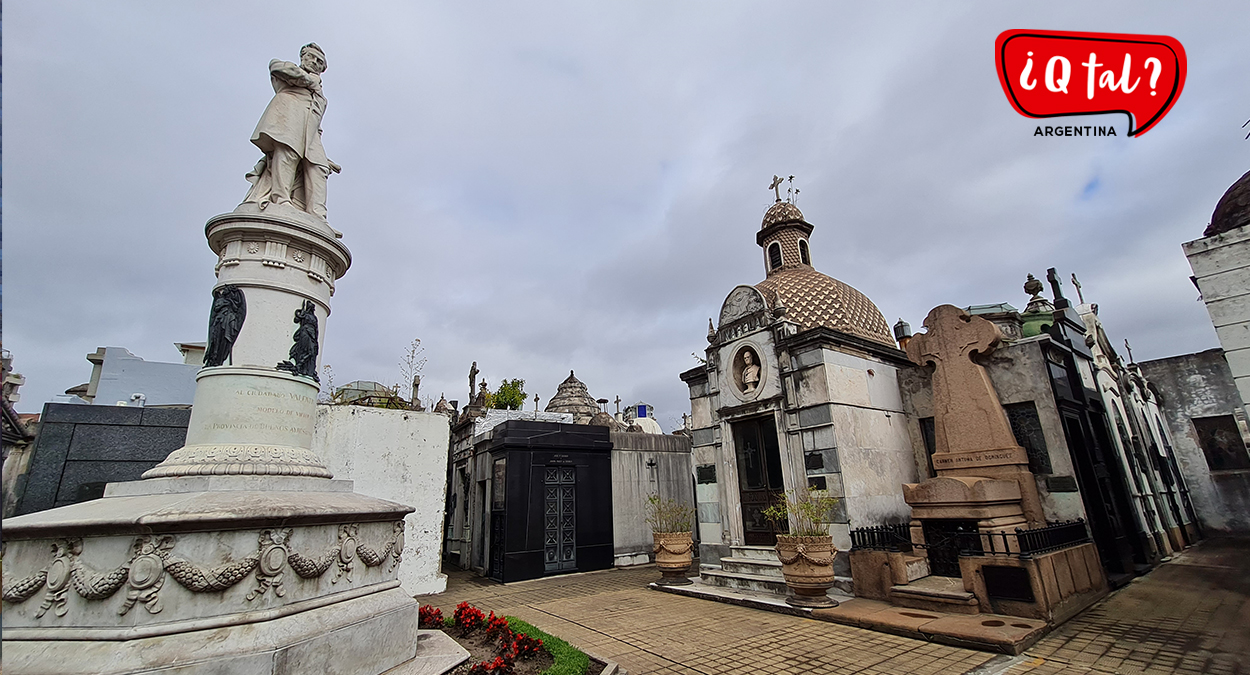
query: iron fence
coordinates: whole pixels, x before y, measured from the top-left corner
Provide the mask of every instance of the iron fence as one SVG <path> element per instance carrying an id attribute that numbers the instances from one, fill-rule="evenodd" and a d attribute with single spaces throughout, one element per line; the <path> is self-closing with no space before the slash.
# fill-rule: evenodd
<path id="1" fill-rule="evenodd" d="M 957 547 L 959 555 L 1006 555 L 1027 558 L 1086 543 L 1091 541 L 1084 519 L 1049 524 L 1043 527 L 1030 529 L 1018 528 L 1013 532 L 970 532 L 952 533 L 941 542 L 911 543 L 909 524 L 882 525 L 854 529 L 850 531 L 853 548 L 858 549 L 911 552 L 914 548 Z"/>
<path id="2" fill-rule="evenodd" d="M 853 548 L 858 549 L 898 551 L 911 552 L 913 546 L 910 534 L 910 526 L 905 523 L 867 527 L 854 529 L 850 531 Z"/>
<path id="3" fill-rule="evenodd" d="M 1049 524 L 1045 527 L 1028 530 L 1017 529 L 1016 534 L 1022 556 L 1036 555 L 1090 542 L 1091 538 L 1083 518 L 1075 520 Z"/>

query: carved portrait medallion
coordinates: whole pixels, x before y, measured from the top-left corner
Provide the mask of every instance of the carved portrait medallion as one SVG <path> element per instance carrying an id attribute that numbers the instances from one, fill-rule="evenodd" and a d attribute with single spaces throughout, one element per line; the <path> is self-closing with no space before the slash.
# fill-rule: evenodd
<path id="1" fill-rule="evenodd" d="M 732 376 L 736 391 L 743 398 L 749 399 L 757 396 L 764 381 L 764 362 L 755 346 L 748 344 L 741 347 L 735 352 L 732 361 Z"/>

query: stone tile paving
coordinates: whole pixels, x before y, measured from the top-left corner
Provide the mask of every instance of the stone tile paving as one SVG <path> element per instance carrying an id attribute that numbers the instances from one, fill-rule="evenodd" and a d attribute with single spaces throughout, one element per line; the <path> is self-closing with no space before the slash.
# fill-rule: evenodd
<path id="1" fill-rule="evenodd" d="M 447 593 L 423 597 L 420 601 L 441 607 L 447 616 L 460 601 L 467 601 L 485 610 L 517 616 L 602 658 L 616 661 L 632 675 L 652 674 L 713 675 L 740 673 L 916 673 L 920 675 L 967 672 L 996 658 L 993 654 L 945 646 L 831 623 L 653 591 L 645 586 L 660 577 L 653 566 L 573 575 L 502 585 L 457 570 L 450 570 Z"/>
<path id="2" fill-rule="evenodd" d="M 1250 540 L 1211 540 L 1182 554 L 1056 630 L 1018 658 L 942 645 L 820 621 L 653 591 L 645 587 L 660 576 L 654 567 L 577 574 L 503 585 L 452 569 L 446 593 L 420 598 L 449 614 L 463 600 L 487 610 L 515 615 L 598 656 L 617 661 L 633 675 L 651 674 L 814 673 L 913 673 L 919 675 L 974 672 L 983 675 L 1071 673 L 1185 673 L 1250 674 Z"/>
<path id="3" fill-rule="evenodd" d="M 1030 674 L 1065 673 L 1210 673 L 1234 675 L 1250 673 L 1250 539 L 1212 539 L 1188 550 L 1143 577 L 1138 578 L 1086 612 L 1063 625 L 1004 667 L 984 670 L 988 673 Z"/>

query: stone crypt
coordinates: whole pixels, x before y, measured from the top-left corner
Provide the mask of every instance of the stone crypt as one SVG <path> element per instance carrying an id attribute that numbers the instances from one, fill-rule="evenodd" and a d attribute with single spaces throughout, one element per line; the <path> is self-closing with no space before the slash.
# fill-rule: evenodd
<path id="1" fill-rule="evenodd" d="M 218 259 L 205 363 L 198 376 L 186 444 L 136 482 L 109 484 L 103 498 L 4 521 L 3 669 L 11 675 L 22 673 L 441 673 L 457 665 L 468 655 L 439 631 L 418 631 L 418 606 L 397 581 L 409 506 L 354 493 L 350 481 L 336 480 L 311 448 L 316 417 L 317 367 L 334 285 L 351 264 L 351 254 L 325 219 L 325 179 L 340 168 L 325 157 L 319 127 L 326 103 L 320 78 L 326 67 L 325 52 L 311 43 L 301 49 L 299 64 L 274 59 L 268 68 L 275 93 L 251 140 L 265 155 L 247 178 L 254 185 L 238 209 L 209 219 L 205 236 Z"/>
<path id="2" fill-rule="evenodd" d="M 1018 441 L 987 370 L 982 364 L 1003 344 L 1003 333 L 995 323 L 949 304 L 933 308 L 923 323 L 928 330 L 905 341 L 907 355 L 922 369 L 932 368 L 933 478 L 901 486 L 912 513 L 906 524 L 865 528 L 852 533 L 857 547 L 849 553 L 856 596 L 920 610 L 958 614 L 990 613 L 1039 619 L 1055 626 L 1107 594 L 1108 582 L 1095 544 L 1090 541 L 1084 521 L 1048 523 L 1028 454 Z"/>

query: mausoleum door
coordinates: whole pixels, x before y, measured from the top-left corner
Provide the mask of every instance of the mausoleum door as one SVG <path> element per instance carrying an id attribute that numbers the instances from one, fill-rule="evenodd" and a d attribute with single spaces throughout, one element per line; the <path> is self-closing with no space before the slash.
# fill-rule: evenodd
<path id="1" fill-rule="evenodd" d="M 775 546 L 776 538 L 772 524 L 763 517 L 762 511 L 784 495 L 783 472 L 775 421 L 770 417 L 736 423 L 733 427 L 744 537 L 744 545 Z M 784 533 L 789 527 L 784 522 L 778 525 Z"/>
<path id="2" fill-rule="evenodd" d="M 489 515 L 487 481 L 478 481 L 477 495 L 478 499 L 476 514 L 478 521 L 473 529 L 473 567 L 480 571 L 486 570 L 486 540 L 487 526 Z"/>
<path id="3" fill-rule="evenodd" d="M 1131 573 L 1136 551 L 1133 524 L 1128 518 L 1131 512 L 1117 466 L 1110 462 L 1105 450 L 1109 445 L 1109 437 L 1095 438 L 1079 412 L 1061 408 L 1065 435 L 1075 467 L 1081 495 L 1089 521 L 1092 536 L 1108 573 L 1113 576 Z"/>
<path id="4" fill-rule="evenodd" d="M 560 465 L 543 467 L 543 480 L 544 500 L 543 504 L 544 524 L 544 573 L 555 573 L 577 569 L 576 542 L 576 467 Z"/>

